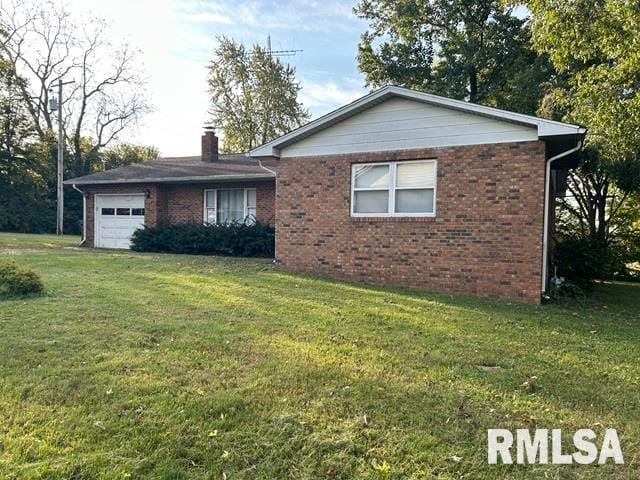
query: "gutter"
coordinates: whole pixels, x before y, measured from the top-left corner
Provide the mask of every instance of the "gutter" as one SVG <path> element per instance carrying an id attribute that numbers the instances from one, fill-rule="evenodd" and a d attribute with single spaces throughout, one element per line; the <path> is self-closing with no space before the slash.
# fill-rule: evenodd
<path id="1" fill-rule="evenodd" d="M 83 225 L 82 238 L 80 244 L 79 242 L 79 246 L 82 246 L 86 241 L 87 218 L 86 213 L 86 193 L 79 189 L 76 185 L 77 184 L 72 184 L 72 188 L 82 194 L 83 200 Z"/>
<path id="2" fill-rule="evenodd" d="M 65 181 L 64 184 L 81 185 L 117 184 L 152 183 L 187 183 L 210 182 L 219 182 L 234 181 L 272 179 L 275 175 L 275 171 L 270 174 L 265 174 L 229 175 L 199 176 L 177 177 L 144 178 L 126 179 L 96 180 L 82 180 L 82 176 L 76 180 Z"/>
<path id="3" fill-rule="evenodd" d="M 576 146 L 570 149 L 560 153 L 550 158 L 546 161 L 545 168 L 544 201 L 543 245 L 542 260 L 542 271 L 541 290 L 542 294 L 546 293 L 547 289 L 548 252 L 549 214 L 549 205 L 550 201 L 549 197 L 550 185 L 550 174 L 552 162 L 558 160 L 578 151 L 582 148 L 582 138 L 579 138 Z"/>

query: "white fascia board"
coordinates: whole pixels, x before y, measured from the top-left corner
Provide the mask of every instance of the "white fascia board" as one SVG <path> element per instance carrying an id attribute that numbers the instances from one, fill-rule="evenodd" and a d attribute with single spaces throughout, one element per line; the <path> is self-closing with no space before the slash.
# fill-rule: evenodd
<path id="1" fill-rule="evenodd" d="M 587 130 L 577 125 L 554 121 L 462 101 L 416 91 L 396 86 L 386 86 L 380 89 L 362 97 L 311 122 L 248 152 L 248 156 L 253 157 L 279 156 L 281 147 L 287 145 L 334 124 L 357 113 L 361 110 L 378 103 L 388 97 L 396 96 L 455 110 L 484 116 L 498 120 L 506 121 L 537 128 L 539 138 L 567 135 L 583 135 Z"/>

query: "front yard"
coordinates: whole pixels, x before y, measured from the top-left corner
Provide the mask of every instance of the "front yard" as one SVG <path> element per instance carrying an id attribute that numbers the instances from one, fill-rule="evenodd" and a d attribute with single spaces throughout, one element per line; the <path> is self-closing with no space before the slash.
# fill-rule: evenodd
<path id="1" fill-rule="evenodd" d="M 0 233 L 0 254 L 41 273 L 48 291 L 41 297 L 0 302 L 0 478 L 157 478 L 168 479 L 393 478 L 484 479 L 509 478 L 639 478 L 640 469 L 640 284 L 602 284 L 591 300 L 566 306 L 531 307 L 503 302 L 372 287 L 297 276 L 275 271 L 269 261 L 69 249 L 75 239 Z M 601 437 L 605 428 L 617 428 L 625 458 L 625 466 L 487 466 L 487 428 L 561 428 L 567 432 L 567 450 L 574 451 L 569 437 L 577 428 L 593 428 Z"/>

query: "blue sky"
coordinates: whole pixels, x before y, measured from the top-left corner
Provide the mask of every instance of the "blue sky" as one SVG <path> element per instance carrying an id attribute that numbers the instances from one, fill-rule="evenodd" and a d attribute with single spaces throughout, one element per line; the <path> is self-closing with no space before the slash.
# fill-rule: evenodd
<path id="1" fill-rule="evenodd" d="M 198 154 L 201 128 L 207 118 L 206 68 L 218 35 L 226 35 L 246 44 L 259 43 L 266 46 L 267 36 L 272 35 L 272 49 L 303 49 L 302 53 L 286 60 L 296 67 L 302 87 L 300 99 L 315 118 L 366 93 L 363 77 L 357 70 L 356 53 L 360 35 L 367 25 L 351 13 L 354 2 L 335 0 L 267 1 L 143 0 L 72 0 L 71 7 L 81 14 L 89 13 L 105 18 L 112 23 L 113 33 L 119 39 L 125 39 L 142 51 L 140 57 L 148 79 L 148 97 L 155 110 L 145 118 L 139 129 L 126 139 L 134 143 L 156 145 L 164 156 Z"/>

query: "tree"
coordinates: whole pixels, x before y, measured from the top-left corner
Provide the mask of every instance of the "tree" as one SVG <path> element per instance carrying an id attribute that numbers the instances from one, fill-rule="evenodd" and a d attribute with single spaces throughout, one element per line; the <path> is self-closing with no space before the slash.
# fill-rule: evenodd
<path id="1" fill-rule="evenodd" d="M 47 156 L 38 155 L 37 146 L 34 142 L 35 131 L 22 97 L 20 84 L 25 81 L 17 76 L 10 63 L 0 55 L 0 206 L 0 230 L 25 231 L 46 231 L 52 227 L 54 217 L 48 218 L 46 213 L 51 205 L 48 196 L 48 178 L 52 175 Z"/>
<path id="2" fill-rule="evenodd" d="M 123 132 L 133 126 L 148 109 L 143 93 L 144 81 L 137 67 L 137 52 L 127 44 L 115 44 L 109 39 L 108 26 L 103 19 L 85 18 L 80 26 L 67 10 L 51 1 L 9 0 L 0 3 L 0 18 L 6 34 L 0 43 L 0 50 L 16 72 L 27 80 L 20 87 L 21 94 L 40 140 L 45 141 L 56 126 L 54 117 L 49 108 L 49 99 L 58 80 L 73 81 L 68 87 L 63 102 L 63 125 L 65 140 L 71 151 L 73 162 L 69 169 L 73 174 L 80 175 L 92 171 L 91 161 L 99 150 L 118 140 Z M 88 151 L 83 145 L 84 140 L 91 142 Z"/>
<path id="3" fill-rule="evenodd" d="M 0 185 L 0 229 L 27 231 L 51 231 L 55 223 L 56 119 L 48 107 L 58 79 L 74 83 L 65 87 L 62 122 L 65 145 L 65 177 L 69 178 L 148 159 L 158 154 L 153 148 L 121 145 L 121 134 L 133 127 L 148 108 L 143 95 L 144 81 L 137 66 L 136 51 L 126 44 L 115 44 L 109 39 L 108 25 L 101 19 L 85 18 L 80 23 L 63 7 L 49 0 L 38 2 L 31 0 L 0 0 L 0 56 L 4 70 L 2 89 L 6 104 L 15 112 L 20 112 L 22 122 L 29 125 L 29 135 L 17 135 L 18 130 L 9 128 L 0 139 L 3 143 Z M 75 232 L 79 231 L 82 206 L 81 197 L 69 187 L 65 187 L 65 223 Z M 14 126 L 16 115 L 0 120 L 6 128 L 10 118 Z"/>
<path id="4" fill-rule="evenodd" d="M 223 134 L 223 152 L 244 152 L 267 142 L 303 124 L 309 117 L 308 111 L 298 102 L 297 97 L 301 87 L 295 79 L 295 69 L 270 55 L 266 50 L 255 44 L 250 52 L 243 45 L 225 37 L 220 37 L 213 59 L 209 67 L 209 89 L 212 104 L 211 113 L 214 124 L 220 128 Z"/>
<path id="5" fill-rule="evenodd" d="M 604 248 L 604 256 L 624 238 L 638 238 L 639 232 L 640 211 L 628 208 L 629 202 L 635 201 L 640 190 L 640 56 L 637 52 L 640 45 L 640 4 L 619 0 L 579 0 L 572 2 L 557 2 L 550 0 L 532 0 L 527 3 L 532 12 L 532 29 L 535 48 L 548 56 L 559 73 L 558 79 L 543 104 L 547 115 L 587 126 L 588 132 L 582 165 L 570 174 L 568 181 L 569 197 L 560 203 L 561 232 L 572 231 L 581 236 L 593 239 Z M 627 244 L 626 251 L 633 251 Z"/>
<path id="6" fill-rule="evenodd" d="M 125 165 L 129 165 L 142 162 L 156 159 L 159 155 L 158 149 L 154 147 L 137 145 L 125 143 L 121 143 L 110 148 L 103 150 L 100 157 L 100 169 L 96 171 L 103 171 Z"/>
<path id="7" fill-rule="evenodd" d="M 431 1 L 409 0 L 361 0 L 354 10 L 358 16 L 369 21 L 369 30 L 362 35 L 358 56 L 359 69 L 365 74 L 367 85 L 380 86 L 389 82 L 424 91 L 527 113 L 534 113 L 543 93 L 542 85 L 551 74 L 549 65 L 544 57 L 540 57 L 530 48 L 530 33 L 526 19 L 520 19 L 513 14 L 513 8 L 495 0 L 435 0 Z"/>

